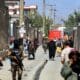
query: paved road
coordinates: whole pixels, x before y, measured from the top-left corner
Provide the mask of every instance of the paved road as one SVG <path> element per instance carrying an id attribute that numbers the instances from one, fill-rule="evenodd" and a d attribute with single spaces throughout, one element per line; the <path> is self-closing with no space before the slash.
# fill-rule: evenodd
<path id="1" fill-rule="evenodd" d="M 36 70 L 35 68 L 40 64 L 41 64 L 45 61 L 35 60 L 30 60 L 24 59 L 23 63 L 24 65 L 24 69 L 23 73 L 22 80 L 27 80 L 30 76 L 28 75 L 32 75 L 29 73 L 33 72 L 34 68 Z M 0 73 L 0 80 L 12 80 L 12 79 L 11 75 L 12 77 L 11 73 L 10 69 L 11 69 L 9 60 L 7 60 L 3 62 L 4 66 L 1 68 Z"/>
<path id="2" fill-rule="evenodd" d="M 65 80 L 61 77 L 60 72 L 62 66 L 60 62 L 60 57 L 56 57 L 54 61 L 48 61 L 48 62 L 42 71 L 40 75 L 39 80 Z"/>
<path id="3" fill-rule="evenodd" d="M 38 51 L 41 51 L 36 53 L 40 53 L 40 55 L 37 55 L 37 59 L 40 59 L 40 60 L 48 60 L 47 64 L 45 65 L 44 69 L 41 72 L 39 77 L 39 80 L 64 80 L 61 76 L 60 74 L 60 70 L 61 70 L 62 65 L 60 61 L 61 61 L 61 58 L 57 56 L 57 53 L 54 59 L 54 61 L 53 60 L 49 60 L 49 57 L 48 56 L 50 56 L 48 55 L 48 51 L 47 51 L 47 54 L 44 54 L 44 52 L 43 49 L 40 49 Z M 41 48 L 41 47 L 38 47 Z M 39 56 L 42 55 L 42 56 Z M 42 56 L 44 56 L 42 57 Z M 41 52 L 41 53 L 40 52 Z M 41 58 L 40 58 L 41 57 Z"/>
<path id="4" fill-rule="evenodd" d="M 28 60 L 26 57 L 23 62 L 25 70 L 23 72 L 22 80 L 30 80 L 30 78 L 32 75 L 33 73 L 34 75 L 35 70 L 39 68 L 37 67 L 41 65 L 39 64 L 43 64 L 45 60 L 49 60 L 48 55 L 48 51 L 47 54 L 44 54 L 44 52 L 41 46 L 40 46 L 36 52 L 36 59 L 34 60 Z M 47 65 L 45 67 L 41 73 L 40 78 L 39 80 L 62 80 L 61 76 L 60 75 L 60 70 L 61 66 L 60 61 L 60 57 L 56 57 L 55 60 L 56 61 L 48 61 Z M 11 75 L 10 66 L 10 62 L 8 59 L 5 61 L 3 61 L 4 65 L 0 71 L 0 79 L 3 80 L 12 80 Z M 47 74 L 48 76 L 45 78 L 45 77 Z"/>

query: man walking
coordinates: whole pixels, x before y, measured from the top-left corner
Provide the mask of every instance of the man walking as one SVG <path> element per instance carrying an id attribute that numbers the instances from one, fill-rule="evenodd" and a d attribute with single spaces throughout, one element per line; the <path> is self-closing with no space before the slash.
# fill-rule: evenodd
<path id="1" fill-rule="evenodd" d="M 74 48 L 70 47 L 70 42 L 68 40 L 64 42 L 64 49 L 62 50 L 61 57 L 61 63 L 63 64 L 68 61 L 69 61 L 69 60 L 68 56 L 70 52 L 70 51 Z"/>
<path id="2" fill-rule="evenodd" d="M 54 59 L 56 50 L 56 46 L 55 41 L 51 40 L 48 44 L 49 52 L 49 59 L 53 59 L 52 58 Z"/>
<path id="3" fill-rule="evenodd" d="M 28 59 L 35 59 L 35 52 L 34 41 L 30 41 L 28 47 Z M 33 58 L 30 58 L 31 54 Z"/>
<path id="4" fill-rule="evenodd" d="M 18 75 L 18 79 L 17 80 L 21 80 L 23 70 L 22 57 L 22 52 L 20 48 L 21 47 L 19 43 L 19 40 L 17 39 L 14 40 L 14 44 L 13 48 L 10 48 L 10 52 L 9 57 L 11 62 L 11 66 L 12 76 L 12 80 L 16 80 L 16 75 L 17 77 Z"/>

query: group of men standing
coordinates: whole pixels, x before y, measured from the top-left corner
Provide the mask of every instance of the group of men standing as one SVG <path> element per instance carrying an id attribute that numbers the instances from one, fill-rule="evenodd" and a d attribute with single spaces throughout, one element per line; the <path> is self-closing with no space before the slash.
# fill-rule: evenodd
<path id="1" fill-rule="evenodd" d="M 28 54 L 28 59 L 31 59 L 31 55 L 32 55 L 33 58 L 32 59 L 36 59 L 35 58 L 35 52 L 38 46 L 38 39 L 35 38 L 34 40 L 30 39 L 28 39 L 24 38 L 23 41 L 23 49 L 25 54 Z"/>
<path id="2" fill-rule="evenodd" d="M 16 38 L 12 39 L 9 43 L 9 50 L 6 52 L 8 53 L 7 57 L 10 59 L 11 63 L 11 68 L 12 76 L 12 80 L 16 80 L 16 76 L 18 75 L 18 80 L 21 80 L 22 76 L 23 69 L 24 65 L 23 65 L 22 61 L 24 58 L 24 54 L 29 54 L 28 55 L 28 59 L 35 59 L 35 52 L 38 46 L 36 40 L 35 41 L 28 39 L 24 38 L 14 39 Z M 32 58 L 29 57 L 32 55 Z M 24 52 L 25 50 L 25 53 Z"/>

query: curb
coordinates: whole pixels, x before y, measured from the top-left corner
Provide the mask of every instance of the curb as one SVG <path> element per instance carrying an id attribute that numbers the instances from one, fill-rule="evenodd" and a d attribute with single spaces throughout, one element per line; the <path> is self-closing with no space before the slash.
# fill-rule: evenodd
<path id="1" fill-rule="evenodd" d="M 36 76 L 38 72 L 42 69 L 47 62 L 46 60 L 44 61 L 43 61 L 30 72 L 29 75 L 28 80 L 36 80 Z"/>

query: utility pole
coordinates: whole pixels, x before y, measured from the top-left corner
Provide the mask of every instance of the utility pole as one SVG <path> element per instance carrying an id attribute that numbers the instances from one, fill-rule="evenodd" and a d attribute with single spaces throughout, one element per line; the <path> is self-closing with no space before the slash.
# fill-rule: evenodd
<path id="1" fill-rule="evenodd" d="M 24 33 L 26 33 L 26 30 L 24 28 L 25 24 L 24 26 L 24 0 L 20 0 L 20 13 L 19 26 L 19 35 L 22 39 L 24 37 Z"/>
<path id="2" fill-rule="evenodd" d="M 20 14 L 19 25 L 21 26 L 24 22 L 24 0 L 20 0 Z"/>
<path id="3" fill-rule="evenodd" d="M 45 0 L 43 0 L 43 35 L 45 35 Z"/>
<path id="4" fill-rule="evenodd" d="M 56 10 L 54 6 L 57 6 L 55 5 L 48 5 L 46 6 L 50 6 L 50 13 L 49 14 L 51 19 L 52 17 L 53 21 L 53 23 L 55 27 L 55 22 L 56 14 Z"/>
<path id="5" fill-rule="evenodd" d="M 49 12 L 50 10 L 49 16 L 50 14 L 50 18 L 52 18 L 53 12 L 53 6 L 55 5 L 46 5 L 50 7 L 50 8 Z"/>
<path id="6" fill-rule="evenodd" d="M 56 17 L 56 9 L 54 7 L 53 12 L 53 21 L 55 23 L 53 23 L 55 27 L 56 19 L 55 21 Z"/>

